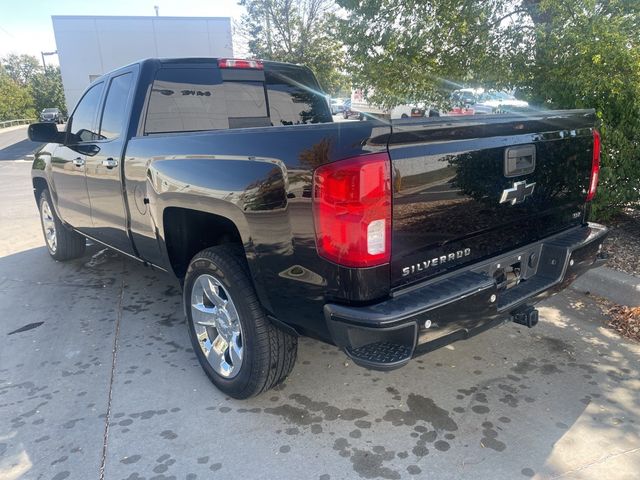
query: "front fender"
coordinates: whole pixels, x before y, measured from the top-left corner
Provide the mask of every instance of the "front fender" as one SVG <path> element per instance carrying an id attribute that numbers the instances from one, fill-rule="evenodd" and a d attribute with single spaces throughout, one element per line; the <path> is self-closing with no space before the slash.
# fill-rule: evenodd
<path id="1" fill-rule="evenodd" d="M 34 186 L 34 192 L 36 203 L 39 203 L 39 194 L 35 187 L 36 179 L 41 179 L 45 182 L 50 194 L 55 212 L 60 219 L 61 217 L 58 208 L 58 197 L 52 175 L 51 163 L 57 144 L 45 144 L 38 148 L 34 153 L 34 159 L 32 164 L 31 175 Z"/>

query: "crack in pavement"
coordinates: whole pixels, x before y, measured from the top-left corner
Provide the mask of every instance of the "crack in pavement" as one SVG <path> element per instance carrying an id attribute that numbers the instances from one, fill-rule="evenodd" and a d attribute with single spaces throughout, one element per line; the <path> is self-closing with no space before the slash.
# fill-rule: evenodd
<path id="1" fill-rule="evenodd" d="M 121 281 L 120 292 L 117 310 L 115 333 L 114 337 L 112 353 L 112 363 L 109 386 L 107 406 L 105 417 L 105 427 L 103 439 L 103 445 L 102 452 L 99 475 L 99 480 L 104 480 L 105 476 L 105 471 L 110 419 L 114 379 L 115 375 L 118 345 L 118 340 L 123 309 L 123 304 L 125 283 L 123 278 Z"/>

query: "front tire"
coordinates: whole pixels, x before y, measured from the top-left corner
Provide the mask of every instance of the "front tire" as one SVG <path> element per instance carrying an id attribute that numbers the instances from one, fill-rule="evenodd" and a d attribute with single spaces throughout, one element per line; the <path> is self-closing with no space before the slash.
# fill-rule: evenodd
<path id="1" fill-rule="evenodd" d="M 293 368 L 297 352 L 297 338 L 275 326 L 269 320 L 259 302 L 242 257 L 242 249 L 232 245 L 222 245 L 203 250 L 192 259 L 185 278 L 184 295 L 189 332 L 194 351 L 204 371 L 217 388 L 231 397 L 243 399 L 257 395 L 275 386 L 285 379 Z"/>
<path id="2" fill-rule="evenodd" d="M 79 258 L 84 254 L 86 245 L 86 238 L 82 235 L 64 225 L 57 216 L 52 204 L 49 191 L 45 189 L 41 192 L 39 203 L 40 219 L 46 246 L 50 255 L 56 260 L 63 261 Z"/>

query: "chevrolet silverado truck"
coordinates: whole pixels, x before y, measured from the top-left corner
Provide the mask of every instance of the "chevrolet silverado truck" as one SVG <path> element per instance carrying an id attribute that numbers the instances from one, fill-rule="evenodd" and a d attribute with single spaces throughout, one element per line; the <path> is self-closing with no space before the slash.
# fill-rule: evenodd
<path id="1" fill-rule="evenodd" d="M 600 141 L 593 110 L 539 111 L 525 116 L 516 114 L 333 123 L 328 103 L 310 69 L 290 64 L 234 59 L 188 58 L 143 60 L 100 77 L 86 89 L 62 133 L 51 122 L 30 125 L 29 139 L 46 144 L 36 153 L 31 177 L 49 255 L 59 261 L 82 257 L 87 238 L 177 277 L 182 287 L 185 314 L 193 348 L 206 374 L 220 390 L 238 399 L 256 395 L 278 384 L 291 372 L 297 353 L 297 337 L 303 334 L 341 347 L 356 364 L 376 370 L 401 367 L 416 356 L 511 320 L 532 327 L 538 320 L 535 302 L 563 289 L 582 273 L 605 262 L 600 248 L 608 230 L 587 220 L 598 182 Z"/>

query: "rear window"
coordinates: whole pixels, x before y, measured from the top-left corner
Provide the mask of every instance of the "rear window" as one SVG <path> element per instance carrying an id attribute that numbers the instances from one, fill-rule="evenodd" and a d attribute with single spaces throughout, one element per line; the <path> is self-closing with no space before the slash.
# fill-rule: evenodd
<path id="1" fill-rule="evenodd" d="M 292 68 L 275 71 L 219 69 L 211 66 L 210 68 L 167 68 L 159 70 L 152 87 L 145 125 L 145 132 L 150 134 L 270 126 L 291 125 L 332 121 L 325 98 L 321 93 L 305 85 L 316 85 L 313 77 L 305 70 Z"/>
<path id="2" fill-rule="evenodd" d="M 271 121 L 272 125 L 294 125 L 298 124 L 331 122 L 332 118 L 328 109 L 326 97 L 319 90 L 311 73 L 305 69 L 286 67 L 275 70 L 267 70 L 265 74 L 268 96 Z"/>

